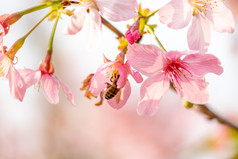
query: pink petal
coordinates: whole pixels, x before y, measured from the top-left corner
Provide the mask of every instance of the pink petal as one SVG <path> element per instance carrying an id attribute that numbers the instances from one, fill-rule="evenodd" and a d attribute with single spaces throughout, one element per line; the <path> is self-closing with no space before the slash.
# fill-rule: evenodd
<path id="1" fill-rule="evenodd" d="M 223 72 L 223 68 L 219 65 L 221 64 L 218 58 L 211 54 L 190 54 L 192 55 L 187 55 L 183 60 L 183 61 L 188 63 L 189 65 L 189 70 L 193 73 L 199 76 L 204 75 L 208 73 L 214 73 L 218 75 L 219 75 Z"/>
<path id="2" fill-rule="evenodd" d="M 137 83 L 141 83 L 143 80 L 143 78 L 139 72 L 132 70 L 131 65 L 130 67 L 129 61 L 126 61 L 125 66 L 127 70 L 129 73 L 130 74 L 131 74 L 134 79 Z"/>
<path id="3" fill-rule="evenodd" d="M 196 14 L 193 19 L 192 21 L 192 25 L 190 27 L 188 31 L 187 37 L 189 48 L 192 50 L 198 50 L 201 52 L 199 53 L 204 53 L 207 51 L 208 47 L 210 44 L 210 28 L 208 19 L 199 15 L 200 14 Z"/>
<path id="4" fill-rule="evenodd" d="M 117 65 L 118 72 L 120 76 L 117 82 L 117 87 L 120 88 L 124 87 L 126 83 L 127 79 L 127 72 L 125 67 L 124 64 L 120 64 L 122 65 Z"/>
<path id="5" fill-rule="evenodd" d="M 109 78 L 107 74 L 106 73 L 106 69 L 105 67 L 102 71 L 102 69 L 100 66 L 94 75 L 91 81 L 90 87 L 89 90 L 90 92 L 96 95 L 103 91 L 105 89 L 106 85 L 106 83 L 110 82 L 109 81 Z M 104 67 L 104 65 L 108 64 L 106 63 L 101 66 Z"/>
<path id="6" fill-rule="evenodd" d="M 66 29 L 63 30 L 64 35 L 65 34 L 72 35 L 78 33 L 83 28 L 85 20 L 85 17 L 87 12 L 87 8 L 85 7 L 77 7 L 76 10 L 77 8 L 76 14 L 72 16 L 70 21 Z"/>
<path id="7" fill-rule="evenodd" d="M 87 46 L 88 49 L 92 49 L 93 47 L 91 46 L 96 46 L 97 42 L 98 44 L 100 39 L 102 29 L 101 18 L 100 14 L 99 14 L 98 10 L 94 9 L 95 8 L 90 8 L 89 17 L 88 15 L 87 32 L 88 39 L 89 43 L 88 41 Z"/>
<path id="8" fill-rule="evenodd" d="M 3 48 L 3 36 L 5 35 L 5 31 L 3 26 L 0 24 L 0 51 L 4 50 L 3 49 L 2 46 Z"/>
<path id="9" fill-rule="evenodd" d="M 130 45 L 128 46 L 127 57 L 128 60 L 132 67 L 133 67 L 137 70 L 143 74 L 147 75 L 151 75 L 155 73 L 156 72 L 161 71 L 163 68 L 163 64 L 166 63 L 163 51 L 156 46 L 154 45 L 146 45 L 138 44 L 134 43 L 136 44 Z"/>
<path id="10" fill-rule="evenodd" d="M 164 73 L 160 73 L 149 77 L 147 80 L 145 80 L 141 87 L 140 94 L 141 92 L 141 100 L 139 101 L 139 105 L 137 111 L 139 115 L 145 114 L 151 116 L 155 114 L 158 108 L 158 106 L 162 97 L 167 91 L 168 90 L 170 85 L 168 80 Z"/>
<path id="11" fill-rule="evenodd" d="M 25 83 L 23 79 L 20 75 L 18 71 L 11 65 L 13 64 L 11 64 L 8 71 L 7 77 L 9 81 L 10 91 L 11 94 L 13 98 L 20 100 L 22 103 L 26 90 L 26 88 Z"/>
<path id="12" fill-rule="evenodd" d="M 181 58 L 182 55 L 183 57 L 184 53 L 182 52 L 174 51 L 170 51 L 166 53 L 166 56 L 169 60 L 174 61 L 175 61 Z"/>
<path id="13" fill-rule="evenodd" d="M 41 81 L 42 86 L 44 94 L 47 100 L 52 104 L 58 104 L 59 100 L 59 83 L 57 79 L 53 77 L 48 74 L 43 74 Z"/>
<path id="14" fill-rule="evenodd" d="M 192 8 L 190 4 L 189 5 L 188 0 L 172 0 L 158 11 L 160 18 L 160 22 L 167 25 L 169 27 L 175 29 L 179 29 L 183 28 L 188 25 L 192 17 Z"/>
<path id="15" fill-rule="evenodd" d="M 21 75 L 25 82 L 27 88 L 33 85 L 39 81 L 41 77 L 41 71 L 37 70 L 25 69 L 27 68 L 19 70 L 20 75 Z"/>
<path id="16" fill-rule="evenodd" d="M 102 27 L 101 22 L 101 17 L 98 11 L 99 10 L 93 9 L 95 8 L 90 8 L 90 10 L 89 14 L 91 18 L 94 25 L 93 26 L 100 30 L 101 30 L 101 25 Z"/>
<path id="17" fill-rule="evenodd" d="M 218 32 L 225 32 L 232 33 L 234 32 L 234 28 L 235 24 L 234 19 L 232 13 L 220 0 L 216 0 L 216 2 L 212 2 L 216 4 L 211 10 L 211 11 L 207 13 L 207 17 L 211 20 L 214 30 Z"/>
<path id="18" fill-rule="evenodd" d="M 104 63 L 107 63 L 112 61 L 108 59 L 107 59 L 105 55 L 103 53 L 103 59 Z"/>
<path id="19" fill-rule="evenodd" d="M 98 67 L 100 68 L 97 69 L 97 73 L 98 71 L 102 71 L 107 68 L 108 68 L 117 62 L 119 61 L 110 61 L 106 63 L 105 63 Z"/>
<path id="20" fill-rule="evenodd" d="M 126 103 L 130 95 L 131 91 L 131 87 L 129 82 L 127 81 L 124 87 L 120 89 L 120 90 L 116 95 L 115 97 L 109 100 L 107 100 L 108 104 L 113 108 L 115 109 L 119 109 L 123 107 Z"/>
<path id="21" fill-rule="evenodd" d="M 74 99 L 74 98 L 71 91 L 69 89 L 64 83 L 55 76 L 54 76 L 59 82 L 63 90 L 63 92 L 67 95 L 67 99 L 71 102 L 72 105 L 76 105 Z"/>
<path id="22" fill-rule="evenodd" d="M 97 6 L 99 9 L 103 17 L 104 17 L 112 21 L 121 21 L 130 20 L 128 19 L 134 18 L 138 15 L 137 13 L 138 9 L 138 5 L 136 0 L 93 0 L 96 2 Z"/>
<path id="23" fill-rule="evenodd" d="M 209 99 L 209 94 L 207 89 L 208 83 L 206 82 L 205 81 L 203 77 L 198 77 L 193 75 L 191 78 L 189 75 L 186 75 L 186 77 L 182 76 L 181 77 L 180 85 L 177 84 L 179 83 L 174 83 L 174 85 L 178 93 L 181 98 L 192 103 L 199 104 L 204 104 L 208 103 Z"/>

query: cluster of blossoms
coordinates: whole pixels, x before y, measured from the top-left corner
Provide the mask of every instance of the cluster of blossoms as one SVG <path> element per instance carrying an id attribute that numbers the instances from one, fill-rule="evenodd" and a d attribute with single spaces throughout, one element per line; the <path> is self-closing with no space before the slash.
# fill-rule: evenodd
<path id="1" fill-rule="evenodd" d="M 232 33 L 234 30 L 234 21 L 231 13 L 220 0 L 172 0 L 167 4 L 154 12 L 147 9 L 142 10 L 140 4 L 139 7 L 136 0 L 76 0 L 72 1 L 68 0 L 42 0 L 40 6 L 34 10 L 50 7 L 52 8 L 45 18 L 49 16 L 51 20 L 55 20 L 55 26 L 52 33 L 54 35 L 56 25 L 62 13 L 69 15 L 71 19 L 68 25 L 63 31 L 64 34 L 72 35 L 81 31 L 85 24 L 86 18 L 88 18 L 87 28 L 89 31 L 89 37 L 95 36 L 92 40 L 102 31 L 101 27 L 107 19 L 115 22 L 127 20 L 134 18 L 135 22 L 129 27 L 125 34 L 119 35 L 120 46 L 118 47 L 120 51 L 113 62 L 104 56 L 104 64 L 100 65 L 95 74 L 90 74 L 84 82 L 82 90 L 86 90 L 85 96 L 89 98 L 100 95 L 101 100 L 97 105 L 102 104 L 104 97 L 109 105 L 116 109 L 120 109 L 126 104 L 131 92 L 131 87 L 128 78 L 130 74 L 137 83 L 142 83 L 140 91 L 141 96 L 137 110 L 139 114 L 154 115 L 163 96 L 172 85 L 178 94 L 184 100 L 196 104 L 204 104 L 208 102 L 209 95 L 207 89 L 208 84 L 205 80 L 206 73 L 213 73 L 220 75 L 223 71 L 220 61 L 213 55 L 207 53 L 208 48 L 210 41 L 210 23 L 216 31 Z M 59 102 L 59 89 L 60 85 L 71 103 L 75 105 L 73 96 L 69 89 L 54 74 L 54 68 L 51 64 L 53 35 L 52 35 L 46 57 L 37 70 L 26 69 L 20 70 L 15 69 L 13 61 L 18 50 L 20 49 L 29 33 L 21 38 L 8 50 L 4 47 L 3 39 L 6 35 L 11 25 L 26 13 L 30 13 L 32 9 L 27 12 L 19 12 L 9 15 L 2 15 L 0 18 L 0 45 L 1 49 L 0 62 L 0 75 L 9 80 L 11 96 L 22 101 L 27 88 L 35 84 L 42 86 L 45 97 L 50 103 L 55 104 Z M 186 27 L 192 19 L 192 24 L 188 31 L 187 37 L 190 50 L 186 51 L 166 51 L 156 36 L 160 48 L 154 45 L 139 44 L 144 34 L 150 33 L 155 36 L 154 31 L 155 25 L 149 25 L 148 20 L 156 14 L 159 15 L 160 22 L 173 29 L 180 29 Z M 144 83 L 141 74 L 148 76 Z M 74 8 L 72 10 L 67 10 L 68 5 Z"/>

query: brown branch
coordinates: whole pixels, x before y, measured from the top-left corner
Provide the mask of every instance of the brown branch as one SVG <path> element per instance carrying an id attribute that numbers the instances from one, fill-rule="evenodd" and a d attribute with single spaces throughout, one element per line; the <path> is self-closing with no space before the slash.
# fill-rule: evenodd
<path id="1" fill-rule="evenodd" d="M 103 24 L 118 36 L 118 38 L 125 36 L 124 35 L 123 33 L 122 33 L 109 22 L 105 19 L 102 17 L 101 16 L 102 24 Z"/>
<path id="2" fill-rule="evenodd" d="M 219 115 L 212 110 L 206 105 L 190 103 L 191 102 L 186 101 L 185 104 L 186 102 L 186 107 L 194 110 L 208 117 L 206 118 L 210 120 L 216 119 L 214 120 L 216 120 L 220 123 L 228 126 L 231 128 L 236 129 L 234 130 L 238 131 L 238 126 L 234 125 L 234 124 L 227 120 L 223 117 Z M 170 83 L 170 88 L 174 91 L 176 91 L 172 83 Z"/>
<path id="3" fill-rule="evenodd" d="M 234 125 L 234 124 L 227 120 L 223 117 L 217 114 L 206 105 L 194 104 L 193 105 L 192 109 L 193 109 L 198 112 L 203 114 L 206 115 L 209 120 L 215 119 L 216 120 L 220 123 L 228 126 L 231 128 L 232 128 L 238 131 L 238 126 Z"/>

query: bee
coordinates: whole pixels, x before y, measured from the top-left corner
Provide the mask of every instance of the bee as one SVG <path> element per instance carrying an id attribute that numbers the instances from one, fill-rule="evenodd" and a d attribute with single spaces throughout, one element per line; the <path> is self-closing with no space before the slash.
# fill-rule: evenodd
<path id="1" fill-rule="evenodd" d="M 106 88 L 104 96 L 106 100 L 113 99 L 111 98 L 115 97 L 118 92 L 119 92 L 120 88 L 117 88 L 117 81 L 120 75 L 119 75 L 115 73 L 111 76 L 110 80 L 112 84 L 106 83 L 107 85 L 107 90 Z"/>

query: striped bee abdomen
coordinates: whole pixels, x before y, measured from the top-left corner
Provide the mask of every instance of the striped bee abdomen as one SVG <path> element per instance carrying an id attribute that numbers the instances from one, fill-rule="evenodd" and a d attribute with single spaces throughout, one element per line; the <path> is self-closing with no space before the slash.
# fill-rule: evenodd
<path id="1" fill-rule="evenodd" d="M 109 100 L 110 99 L 111 99 L 117 94 L 120 89 L 116 87 L 116 84 L 115 86 L 111 85 L 105 92 L 105 99 Z"/>

